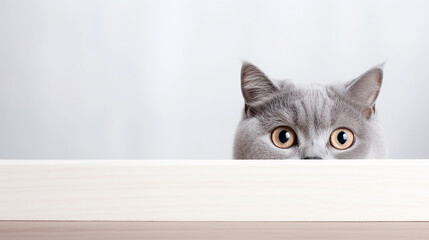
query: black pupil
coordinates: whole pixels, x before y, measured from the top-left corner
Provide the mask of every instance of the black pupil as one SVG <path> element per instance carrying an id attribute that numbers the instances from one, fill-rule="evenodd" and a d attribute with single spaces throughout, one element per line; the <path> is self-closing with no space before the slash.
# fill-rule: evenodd
<path id="1" fill-rule="evenodd" d="M 342 131 L 338 134 L 337 138 L 338 142 L 342 144 L 344 144 L 347 140 L 348 138 L 347 133 L 346 133 L 343 131 Z"/>
<path id="2" fill-rule="evenodd" d="M 280 132 L 279 135 L 279 140 L 283 143 L 287 143 L 285 142 L 289 141 L 290 137 L 290 133 L 286 130 L 284 130 Z"/>

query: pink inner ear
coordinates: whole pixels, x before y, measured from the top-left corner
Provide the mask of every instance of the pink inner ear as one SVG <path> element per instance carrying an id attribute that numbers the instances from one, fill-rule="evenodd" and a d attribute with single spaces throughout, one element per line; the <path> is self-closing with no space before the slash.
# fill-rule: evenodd
<path id="1" fill-rule="evenodd" d="M 375 103 L 372 107 L 368 107 L 365 111 L 366 112 L 364 112 L 367 119 L 368 119 L 372 116 L 375 115 Z"/>
<path id="2" fill-rule="evenodd" d="M 260 69 L 255 66 L 248 63 L 243 63 L 241 74 L 241 88 L 244 99 L 247 104 L 251 105 L 260 101 L 264 99 L 268 96 L 275 92 L 277 88 L 271 81 Z"/>
<path id="3" fill-rule="evenodd" d="M 368 118 L 375 114 L 375 102 L 378 96 L 381 86 L 382 82 L 383 74 L 382 68 L 378 66 L 371 69 L 360 76 L 356 79 L 349 83 L 348 88 L 349 98 L 350 96 L 352 100 L 363 108 L 363 114 Z"/>

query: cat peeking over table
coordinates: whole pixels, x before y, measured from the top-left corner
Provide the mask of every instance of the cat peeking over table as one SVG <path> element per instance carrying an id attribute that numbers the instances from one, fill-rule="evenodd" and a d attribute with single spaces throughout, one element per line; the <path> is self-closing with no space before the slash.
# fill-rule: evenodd
<path id="1" fill-rule="evenodd" d="M 243 116 L 236 133 L 234 145 L 234 159 L 332 159 L 385 158 L 385 148 L 381 128 L 376 119 L 375 112 L 375 103 L 381 87 L 383 74 L 382 65 L 374 67 L 352 81 L 327 85 L 299 86 L 287 80 L 271 80 L 257 67 L 248 63 L 244 63 L 241 70 L 241 88 L 245 103 Z"/>

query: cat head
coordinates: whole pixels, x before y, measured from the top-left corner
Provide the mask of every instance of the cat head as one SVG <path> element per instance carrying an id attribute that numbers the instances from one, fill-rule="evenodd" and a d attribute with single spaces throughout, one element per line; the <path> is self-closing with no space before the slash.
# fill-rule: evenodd
<path id="1" fill-rule="evenodd" d="M 234 158 L 239 159 L 307 159 L 360 158 L 384 158 L 385 150 L 380 126 L 376 120 L 375 109 L 375 103 L 381 87 L 383 75 L 382 64 L 372 68 L 354 80 L 342 83 L 323 85 L 299 86 L 287 80 L 277 81 L 271 80 L 257 67 L 248 63 L 244 63 L 241 72 L 241 88 L 245 103 L 243 116 L 237 130 L 234 145 Z"/>

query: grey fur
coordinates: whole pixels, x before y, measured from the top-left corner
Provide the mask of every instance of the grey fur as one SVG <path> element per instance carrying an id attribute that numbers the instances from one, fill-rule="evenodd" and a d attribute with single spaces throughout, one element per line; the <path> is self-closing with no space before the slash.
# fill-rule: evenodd
<path id="1" fill-rule="evenodd" d="M 325 159 L 339 158 L 344 159 L 375 158 L 384 158 L 386 153 L 382 130 L 376 119 L 375 112 L 375 103 L 381 86 L 383 74 L 382 65 L 376 66 L 352 81 L 341 83 L 325 85 L 299 86 L 287 80 L 277 81 L 272 81 L 258 68 L 248 63 L 244 63 L 241 72 L 241 83 L 245 106 L 243 115 L 238 127 L 234 143 L 234 159 L 302 159 L 308 157 L 319 157 Z M 298 144 L 288 149 L 282 149 L 277 147 L 272 143 L 271 136 L 272 131 L 278 126 L 289 126 L 296 132 Z M 353 131 L 355 138 L 355 142 L 349 149 L 337 150 L 330 145 L 330 134 L 339 127 L 345 127 Z"/>

